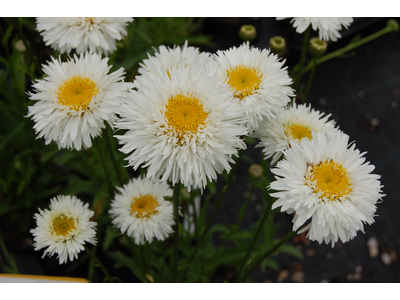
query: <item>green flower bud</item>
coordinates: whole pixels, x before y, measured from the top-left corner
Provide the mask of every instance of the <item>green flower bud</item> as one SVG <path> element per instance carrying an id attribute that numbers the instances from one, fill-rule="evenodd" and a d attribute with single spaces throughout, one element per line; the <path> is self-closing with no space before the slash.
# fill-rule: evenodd
<path id="1" fill-rule="evenodd" d="M 246 42 L 247 41 L 253 41 L 257 36 L 257 32 L 256 28 L 252 25 L 242 25 L 240 29 L 238 34 L 241 39 Z"/>
<path id="2" fill-rule="evenodd" d="M 284 38 L 279 36 L 274 36 L 276 37 L 272 37 L 269 41 L 269 45 L 271 49 L 274 54 L 278 54 L 282 52 L 286 49 L 286 42 Z"/>
<path id="3" fill-rule="evenodd" d="M 392 32 L 397 32 L 399 29 L 399 24 L 396 20 L 392 19 L 389 19 L 387 22 L 387 26 L 390 27 Z"/>
<path id="4" fill-rule="evenodd" d="M 20 52 L 22 52 L 26 51 L 26 48 L 22 40 L 18 40 L 15 44 L 15 49 Z"/>
<path id="5" fill-rule="evenodd" d="M 318 38 L 313 38 L 309 40 L 310 46 L 310 50 L 312 54 L 316 56 L 320 56 L 324 54 L 326 52 L 328 44 L 327 43 L 327 42 L 322 40 Z"/>
<path id="6" fill-rule="evenodd" d="M 254 164 L 250 166 L 249 170 L 249 174 L 254 177 L 257 178 L 261 177 L 263 173 L 263 169 L 260 165 L 256 164 Z"/>

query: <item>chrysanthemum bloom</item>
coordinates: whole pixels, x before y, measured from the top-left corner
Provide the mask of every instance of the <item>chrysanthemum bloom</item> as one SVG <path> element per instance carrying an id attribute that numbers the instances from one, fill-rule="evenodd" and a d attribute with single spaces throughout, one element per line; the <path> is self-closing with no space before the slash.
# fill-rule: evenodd
<path id="1" fill-rule="evenodd" d="M 332 133 L 312 133 L 314 138 L 303 140 L 300 144 L 294 143 L 284 153 L 285 159 L 279 162 L 272 171 L 276 176 L 276 180 L 271 183 L 270 188 L 278 192 L 270 194 L 278 199 L 272 204 L 272 209 L 279 207 L 284 211 L 291 213 L 295 212 L 293 230 L 298 230 L 310 218 L 310 222 L 303 230 L 309 229 L 307 236 L 310 240 L 315 240 L 319 242 L 332 243 L 332 248 L 339 238 L 344 243 L 355 237 L 358 230 L 364 231 L 364 223 L 373 224 L 377 201 L 384 196 L 381 192 L 380 176 L 372 173 L 374 166 L 365 161 L 365 155 L 355 148 L 355 144 L 348 145 L 349 136 L 339 131 Z"/>
<path id="2" fill-rule="evenodd" d="M 78 53 L 82 53 L 88 50 L 94 53 L 105 53 L 106 56 L 116 50 L 115 40 L 120 40 L 127 35 L 127 29 L 128 23 L 132 22 L 134 18 L 116 17 L 37 17 L 37 31 L 40 31 L 47 46 L 51 45 L 52 48 L 62 53 L 66 52 L 69 53 L 73 48 Z"/>
<path id="3" fill-rule="evenodd" d="M 130 83 L 123 83 L 124 74 L 123 68 L 107 75 L 111 67 L 107 65 L 108 58 L 101 59 L 101 54 L 87 54 L 76 57 L 67 62 L 62 62 L 52 57 L 52 61 L 42 68 L 47 77 L 33 84 L 34 93 L 29 93 L 30 100 L 39 100 L 34 105 L 28 107 L 29 112 L 27 116 L 36 122 L 34 128 L 39 138 L 44 137 L 48 145 L 52 140 L 57 143 L 59 148 L 74 148 L 80 151 L 82 144 L 86 148 L 92 147 L 91 138 L 101 135 L 101 129 L 105 128 L 104 121 L 107 121 L 110 125 L 117 120 L 115 113 L 120 110 L 121 101 L 117 98 L 134 85 Z"/>
<path id="4" fill-rule="evenodd" d="M 287 72 L 287 67 L 283 67 L 285 61 L 280 61 L 276 55 L 272 54 L 269 50 L 265 49 L 261 51 L 257 48 L 251 47 L 248 42 L 238 47 L 234 47 L 224 51 L 218 51 L 214 56 L 218 77 L 228 85 L 232 94 L 243 110 L 244 116 L 246 120 L 245 126 L 249 129 L 250 133 L 254 130 L 258 128 L 263 119 L 271 120 L 275 117 L 277 110 L 285 106 L 290 100 L 289 96 L 293 96 L 293 91 L 290 87 L 292 81 Z"/>
<path id="5" fill-rule="evenodd" d="M 34 237 L 34 246 L 36 251 L 46 247 L 42 259 L 47 253 L 50 257 L 57 253 L 60 264 L 66 263 L 69 257 L 70 261 L 78 258 L 78 253 L 84 250 L 84 243 L 90 243 L 94 245 L 97 243 L 95 236 L 95 228 L 98 223 L 89 220 L 95 213 L 88 208 L 88 203 L 85 204 L 75 196 L 64 196 L 60 195 L 50 200 L 50 210 L 39 210 L 40 214 L 36 213 L 34 217 L 37 223 L 37 227 L 30 230 Z"/>
<path id="6" fill-rule="evenodd" d="M 161 181 L 171 180 L 173 184 L 181 181 L 190 192 L 191 187 L 204 188 L 208 179 L 213 180 L 217 179 L 217 174 L 231 169 L 229 162 L 234 163 L 231 155 L 238 155 L 238 149 L 245 149 L 245 144 L 239 137 L 248 133 L 246 128 L 240 125 L 243 121 L 240 106 L 232 100 L 231 94 L 227 87 L 214 76 L 210 76 L 205 65 L 186 67 L 181 65 L 166 72 L 163 66 L 159 65 L 156 74 L 150 73 L 146 76 L 138 76 L 135 81 L 138 91 L 127 92 L 125 110 L 121 114 L 121 118 L 116 124 L 116 128 L 129 130 L 124 134 L 116 136 L 123 145 L 119 150 L 126 154 L 131 153 L 128 157 L 129 163 L 135 170 L 141 165 L 147 168 L 147 178 L 157 179 L 161 177 Z"/>
<path id="7" fill-rule="evenodd" d="M 173 207 L 172 203 L 164 199 L 165 196 L 172 196 L 173 192 L 168 184 L 157 181 L 153 182 L 149 179 L 144 178 L 133 179 L 121 188 L 117 187 L 119 192 L 112 201 L 109 213 L 112 219 L 112 223 L 121 230 L 122 233 L 127 233 L 127 235 L 134 238 L 136 244 L 144 244 L 146 240 L 149 244 L 155 238 L 161 241 L 167 238 L 169 234 L 173 232 L 172 227 L 175 223 L 173 219 Z"/>
<path id="8" fill-rule="evenodd" d="M 148 59 L 144 59 L 142 63 L 140 63 L 141 68 L 138 69 L 138 72 L 143 75 L 148 74 L 146 73 L 151 72 L 156 75 L 158 71 L 158 65 L 160 64 L 164 67 L 166 72 L 169 73 L 169 68 L 173 68 L 179 65 L 183 65 L 190 68 L 194 64 L 198 65 L 205 64 L 209 63 L 210 54 L 205 52 L 199 52 L 199 49 L 195 47 L 189 46 L 186 40 L 182 48 L 179 46 L 174 46 L 174 48 L 167 47 L 163 45 L 160 46 L 158 51 L 155 52 L 154 56 L 148 55 Z"/>
<path id="9" fill-rule="evenodd" d="M 325 115 L 311 108 L 311 106 L 301 105 L 292 105 L 287 108 L 281 110 L 274 121 L 262 123 L 255 135 L 260 139 L 260 143 L 255 147 L 263 147 L 263 152 L 266 159 L 272 158 L 271 164 L 273 164 L 280 158 L 284 151 L 294 143 L 299 143 L 305 138 L 312 139 L 312 132 L 331 132 L 335 131 L 335 122 L 332 120 L 328 120 L 331 115 Z"/>
<path id="10" fill-rule="evenodd" d="M 291 22 L 298 33 L 302 33 L 311 25 L 313 30 L 316 31 L 318 30 L 320 40 L 331 41 L 337 41 L 337 39 L 341 37 L 340 30 L 342 30 L 342 26 L 347 29 L 353 21 L 353 18 L 349 17 L 293 17 Z M 287 19 L 285 18 L 277 18 L 277 20 Z"/>

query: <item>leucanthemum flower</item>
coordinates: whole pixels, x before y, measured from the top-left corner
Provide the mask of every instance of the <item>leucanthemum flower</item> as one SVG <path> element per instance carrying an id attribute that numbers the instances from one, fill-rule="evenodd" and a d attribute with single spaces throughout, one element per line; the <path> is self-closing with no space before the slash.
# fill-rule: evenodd
<path id="1" fill-rule="evenodd" d="M 186 40 L 182 48 L 179 46 L 174 46 L 174 48 L 167 47 L 163 45 L 160 46 L 158 52 L 156 49 L 154 56 L 148 54 L 148 59 L 144 59 L 142 63 L 138 64 L 142 67 L 138 69 L 139 74 L 145 75 L 149 72 L 152 72 L 153 74 L 157 74 L 160 63 L 164 67 L 166 72 L 169 73 L 169 69 L 181 65 L 191 68 L 192 65 L 197 64 L 195 65 L 209 64 L 210 54 L 205 52 L 200 52 L 198 48 L 189 46 Z"/>
<path id="2" fill-rule="evenodd" d="M 123 68 L 107 75 L 111 67 L 107 65 L 108 58 L 101 59 L 101 54 L 86 54 L 79 57 L 75 56 L 67 62 L 62 62 L 53 58 L 42 70 L 47 76 L 33 84 L 34 93 L 29 93 L 30 100 L 39 100 L 34 105 L 28 107 L 29 112 L 27 117 L 31 117 L 35 123 L 34 128 L 39 138 L 44 137 L 48 145 L 52 140 L 57 143 L 59 148 L 74 148 L 80 151 L 82 144 L 86 148 L 92 147 L 91 138 L 101 135 L 101 129 L 105 128 L 104 121 L 108 122 L 111 126 L 117 119 L 116 113 L 121 109 L 122 102 L 116 98 L 132 87 L 133 83 L 123 83 L 124 73 Z"/>
<path id="3" fill-rule="evenodd" d="M 290 87 L 292 81 L 287 72 L 284 62 L 279 60 L 277 55 L 272 54 L 269 50 L 265 49 L 261 50 L 250 46 L 248 42 L 238 47 L 234 47 L 224 51 L 219 51 L 213 56 L 218 77 L 228 85 L 234 98 L 241 105 L 246 122 L 245 126 L 249 129 L 250 133 L 258 128 L 260 123 L 265 119 L 270 120 L 274 119 L 278 110 L 286 105 L 290 100 L 289 96 L 293 96 L 293 91 Z"/>
<path id="4" fill-rule="evenodd" d="M 56 252 L 60 264 L 66 263 L 68 259 L 71 261 L 78 258 L 78 253 L 84 250 L 84 243 L 90 243 L 94 245 L 97 243 L 95 236 L 96 235 L 95 228 L 98 223 L 89 220 L 95 213 L 88 208 L 88 203 L 85 204 L 75 196 L 64 196 L 60 195 L 50 200 L 50 210 L 44 209 L 35 214 L 34 218 L 36 219 L 37 227 L 30 230 L 34 237 L 34 246 L 36 251 L 47 247 L 44 252 L 42 259 L 48 254 L 51 258 Z"/>
<path id="5" fill-rule="evenodd" d="M 241 108 L 232 98 L 231 94 L 227 87 L 214 76 L 210 77 L 206 66 L 202 65 L 189 67 L 179 66 L 170 70 L 168 75 L 163 66 L 159 65 L 156 74 L 150 73 L 146 76 L 138 76 L 135 81 L 139 91 L 133 91 L 127 94 L 125 109 L 121 114 L 121 119 L 116 123 L 116 127 L 128 131 L 123 135 L 115 135 L 123 146 L 119 150 L 126 154 L 131 153 L 128 157 L 129 163 L 135 170 L 141 165 L 148 167 L 147 178 L 157 179 L 161 177 L 161 181 L 171 180 L 173 184 L 181 182 L 188 188 L 203 188 L 207 183 L 207 177 L 211 180 L 216 180 L 217 174 L 231 169 L 229 163 L 235 163 L 231 155 L 238 155 L 238 149 L 245 149 L 245 144 L 239 136 L 247 134 L 247 129 L 239 124 L 243 123 Z"/>
<path id="6" fill-rule="evenodd" d="M 291 146 L 294 143 L 299 143 L 305 138 L 312 139 L 312 132 L 327 132 L 329 133 L 335 131 L 335 121 L 329 119 L 330 115 L 325 115 L 311 108 L 311 106 L 301 105 L 290 105 L 289 107 L 281 110 L 277 115 L 276 119 L 269 122 L 263 122 L 256 132 L 255 136 L 259 138 L 261 142 L 255 147 L 263 147 L 262 151 L 264 154 L 266 159 L 272 158 L 271 164 L 274 164 L 281 156 L 284 150 Z"/>
<path id="7" fill-rule="evenodd" d="M 74 48 L 78 54 L 88 51 L 95 53 L 105 53 L 106 56 L 116 50 L 115 40 L 120 40 L 127 35 L 127 28 L 128 23 L 132 22 L 134 18 L 126 17 L 37 17 L 37 29 L 41 34 L 47 46 L 51 45 L 53 49 L 60 51 L 60 53 L 69 52 Z"/>
<path id="8" fill-rule="evenodd" d="M 131 179 L 128 183 L 121 188 L 117 187 L 119 193 L 116 193 L 115 198 L 111 204 L 111 209 L 109 213 L 112 219 L 112 223 L 121 230 L 122 233 L 127 233 L 127 235 L 134 238 L 136 244 L 144 244 L 146 240 L 149 244 L 155 238 L 161 241 L 167 238 L 169 234 L 173 232 L 172 227 L 175 223 L 173 219 L 173 207 L 172 203 L 164 199 L 165 196 L 172 196 L 173 192 L 171 188 L 166 183 L 162 183 L 158 181 L 153 182 L 149 179 L 143 178 Z"/>
<path id="9" fill-rule="evenodd" d="M 340 30 L 342 30 L 342 26 L 347 29 L 353 21 L 353 18 L 349 17 L 293 17 L 291 22 L 298 33 L 302 33 L 311 25 L 313 30 L 318 31 L 320 40 L 331 41 L 337 41 L 337 39 L 341 37 Z M 287 19 L 285 18 L 277 18 L 277 20 Z"/>
<path id="10" fill-rule="evenodd" d="M 306 139 L 299 144 L 295 143 L 284 152 L 285 158 L 277 164 L 277 168 L 271 169 L 277 179 L 270 184 L 270 188 L 278 192 L 270 194 L 278 199 L 272 204 L 272 210 L 280 206 L 282 212 L 295 213 L 293 230 L 299 230 L 310 218 L 310 222 L 303 230 L 309 229 L 307 236 L 310 240 L 315 240 L 319 242 L 332 243 L 332 248 L 339 238 L 344 243 L 355 237 L 358 230 L 364 232 L 364 223 L 373 224 L 377 201 L 384 196 L 381 192 L 380 176 L 372 173 L 374 166 L 365 161 L 365 155 L 355 148 L 355 144 L 348 145 L 349 136 L 339 131 L 330 134 L 326 133 L 312 133 L 312 140 Z"/>

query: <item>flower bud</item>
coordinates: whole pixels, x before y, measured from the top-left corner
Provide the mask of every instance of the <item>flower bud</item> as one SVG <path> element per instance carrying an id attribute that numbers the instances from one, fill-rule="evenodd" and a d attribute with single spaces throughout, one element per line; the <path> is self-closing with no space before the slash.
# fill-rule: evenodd
<path id="1" fill-rule="evenodd" d="M 15 44 L 15 49 L 20 52 L 22 52 L 26 51 L 26 48 L 22 40 L 18 40 Z"/>
<path id="2" fill-rule="evenodd" d="M 313 38 L 309 40 L 310 46 L 310 50 L 312 54 L 318 57 L 322 55 L 326 52 L 328 44 L 327 43 L 327 42 L 322 40 L 318 38 Z"/>
<path id="3" fill-rule="evenodd" d="M 256 164 L 254 164 L 250 166 L 249 170 L 249 174 L 254 177 L 257 178 L 261 177 L 263 173 L 263 169 L 260 165 Z"/>
<path id="4" fill-rule="evenodd" d="M 242 25 L 240 29 L 238 34 L 241 39 L 246 42 L 247 41 L 253 41 L 257 36 L 257 32 L 256 28 L 252 25 Z"/>
<path id="5" fill-rule="evenodd" d="M 271 49 L 274 54 L 278 54 L 282 52 L 286 49 L 286 42 L 284 38 L 279 36 L 274 36 L 276 37 L 272 37 L 269 41 L 269 45 Z"/>
<path id="6" fill-rule="evenodd" d="M 387 22 L 387 26 L 390 27 L 392 32 L 397 32 L 399 29 L 399 24 L 396 20 L 392 19 L 389 19 Z"/>

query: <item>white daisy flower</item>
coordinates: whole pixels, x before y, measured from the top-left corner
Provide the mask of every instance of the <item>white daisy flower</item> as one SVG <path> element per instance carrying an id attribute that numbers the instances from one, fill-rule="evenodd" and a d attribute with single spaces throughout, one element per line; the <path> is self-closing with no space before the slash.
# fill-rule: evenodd
<path id="1" fill-rule="evenodd" d="M 355 148 L 355 144 L 348 145 L 349 136 L 339 131 L 332 133 L 312 133 L 312 140 L 304 139 L 300 144 L 294 143 L 291 147 L 284 151 L 285 159 L 279 162 L 273 172 L 277 179 L 270 184 L 270 188 L 278 192 L 270 194 L 277 199 L 272 206 L 272 210 L 280 206 L 282 211 L 295 212 L 293 230 L 298 230 L 307 220 L 311 218 L 310 222 L 303 230 L 309 229 L 307 236 L 310 240 L 315 240 L 319 242 L 332 243 L 332 248 L 339 238 L 344 243 L 355 237 L 358 230 L 364 232 L 364 223 L 370 224 L 374 223 L 375 204 L 385 195 L 381 193 L 380 176 L 372 173 L 374 166 L 365 161 L 364 154 Z"/>
<path id="2" fill-rule="evenodd" d="M 298 33 L 302 33 L 311 25 L 313 30 L 316 31 L 318 30 L 320 40 L 331 41 L 337 41 L 338 38 L 341 38 L 340 30 L 342 30 L 342 26 L 347 29 L 353 21 L 353 18 L 349 17 L 293 17 L 291 22 Z M 277 20 L 287 19 L 285 18 L 277 18 Z"/>
<path id="3" fill-rule="evenodd" d="M 152 242 L 154 237 L 161 241 L 167 238 L 170 233 L 174 232 L 172 227 L 175 223 L 173 217 L 173 206 L 172 202 L 166 201 L 163 197 L 168 196 L 172 197 L 173 191 L 167 184 L 159 181 L 153 182 L 149 179 L 144 178 L 133 179 L 121 188 L 117 187 L 119 192 L 112 201 L 109 213 L 112 219 L 112 223 L 121 230 L 122 233 L 127 233 L 127 235 L 134 238 L 136 244 L 144 244 L 146 239 L 148 243 Z"/>
<path id="4" fill-rule="evenodd" d="M 85 204 L 75 196 L 64 196 L 60 195 L 50 200 L 50 210 L 39 210 L 40 214 L 36 213 L 34 217 L 37 223 L 37 227 L 30 230 L 34 237 L 34 246 L 36 251 L 46 247 L 42 259 L 48 254 L 50 257 L 57 253 L 60 264 L 66 263 L 68 259 L 71 261 L 78 258 L 78 253 L 84 250 L 84 243 L 90 243 L 94 245 L 97 243 L 95 236 L 96 235 L 95 228 L 98 223 L 89 220 L 95 213 L 88 208 L 88 203 Z"/>
<path id="5" fill-rule="evenodd" d="M 47 77 L 33 84 L 34 93 L 29 93 L 30 100 L 39 100 L 34 105 L 28 107 L 29 112 L 27 116 L 36 122 L 34 128 L 39 138 L 44 137 L 47 145 L 54 140 L 60 148 L 74 148 L 80 151 L 82 144 L 86 148 L 92 147 L 91 138 L 101 135 L 101 129 L 105 128 L 104 121 L 107 121 L 110 125 L 117 120 L 115 113 L 120 109 L 122 102 L 116 98 L 132 87 L 133 83 L 123 83 L 124 74 L 123 68 L 107 75 L 111 67 L 107 65 L 108 58 L 101 59 L 101 54 L 87 54 L 76 57 L 67 62 L 62 62 L 53 58 L 43 70 Z"/>
<path id="6" fill-rule="evenodd" d="M 161 181 L 171 180 L 173 184 L 181 181 L 190 192 L 191 187 L 204 188 L 207 182 L 207 177 L 211 180 L 216 180 L 217 174 L 231 169 L 229 162 L 234 163 L 231 155 L 238 155 L 238 150 L 246 147 L 240 136 L 247 134 L 247 129 L 239 124 L 243 122 L 240 106 L 233 100 L 230 92 L 225 85 L 214 76 L 208 76 L 208 71 L 205 65 L 186 67 L 180 66 L 170 69 L 170 74 L 166 73 L 163 66 L 159 65 L 156 74 L 150 73 L 146 76 L 139 76 L 135 80 L 139 90 L 127 93 L 125 110 L 121 114 L 121 118 L 116 124 L 116 128 L 129 130 L 124 134 L 116 136 L 123 145 L 119 150 L 126 154 L 133 152 L 127 159 L 129 163 L 135 170 L 141 165 L 148 167 L 147 178 L 157 179 L 162 176 Z"/>
<path id="7" fill-rule="evenodd" d="M 191 68 L 191 66 L 195 64 L 200 65 L 209 63 L 210 54 L 205 52 L 199 52 L 199 49 L 188 45 L 187 40 L 182 47 L 178 46 L 174 46 L 174 48 L 170 48 L 163 45 L 160 46 L 158 51 L 155 52 L 154 56 L 148 55 L 148 59 L 144 59 L 142 63 L 138 64 L 142 67 L 137 70 L 140 74 L 144 75 L 150 72 L 157 75 L 158 65 L 160 64 L 164 67 L 166 72 L 169 73 L 169 69 L 181 65 Z"/>
<path id="8" fill-rule="evenodd" d="M 305 138 L 312 139 L 312 132 L 331 132 L 335 131 L 335 121 L 329 119 L 330 115 L 325 115 L 311 108 L 311 106 L 301 105 L 290 105 L 289 107 L 281 110 L 274 121 L 262 123 L 258 130 L 256 132 L 255 136 L 259 138 L 261 142 L 255 147 L 263 147 L 262 151 L 264 154 L 266 159 L 273 157 L 271 163 L 274 164 L 280 158 L 284 151 L 294 143 L 300 143 Z"/>
<path id="9" fill-rule="evenodd" d="M 265 49 L 261 51 L 257 48 L 250 47 L 249 43 L 244 43 L 238 48 L 234 47 L 224 51 L 218 51 L 213 57 L 219 78 L 227 84 L 230 88 L 231 92 L 242 108 L 246 121 L 245 125 L 249 129 L 250 133 L 254 130 L 258 128 L 260 123 L 265 119 L 271 120 L 275 118 L 276 112 L 287 104 L 290 100 L 289 96 L 294 96 L 293 91 L 290 87 L 292 81 L 283 65 L 285 61 L 280 61 L 277 55 L 272 54 L 269 50 Z"/>
<path id="10" fill-rule="evenodd" d="M 37 19 L 37 31 L 40 31 L 47 46 L 51 45 L 52 48 L 62 53 L 66 52 L 69 53 L 74 48 L 78 54 L 88 51 L 95 53 L 105 53 L 106 56 L 116 50 L 115 40 L 120 40 L 127 35 L 127 29 L 128 23 L 132 22 L 134 18 L 126 17 L 39 17 Z"/>

